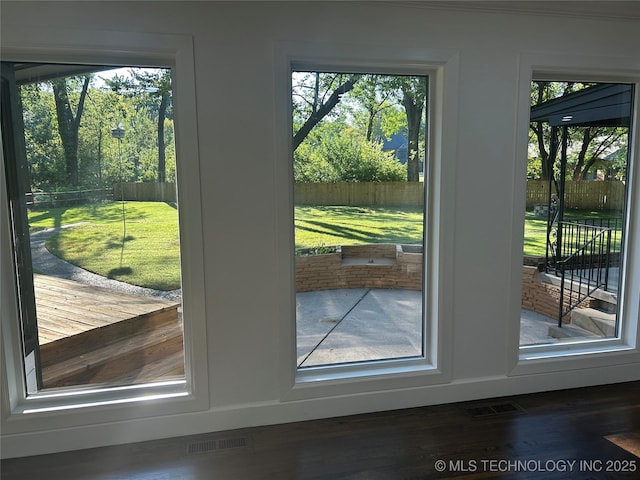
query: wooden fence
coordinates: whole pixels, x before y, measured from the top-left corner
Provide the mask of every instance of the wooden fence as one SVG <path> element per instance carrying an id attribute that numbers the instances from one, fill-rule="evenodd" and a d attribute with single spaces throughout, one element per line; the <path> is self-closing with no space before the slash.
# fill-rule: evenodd
<path id="1" fill-rule="evenodd" d="M 381 205 L 404 206 L 422 206 L 424 202 L 424 184 L 420 182 L 346 182 L 342 183 L 296 183 L 294 189 L 295 204 L 336 205 Z"/>
<path id="2" fill-rule="evenodd" d="M 88 189 L 82 190 L 59 192 L 28 192 L 26 195 L 26 204 L 28 208 L 36 209 L 41 208 L 49 208 L 76 205 L 94 202 L 104 200 L 111 200 L 113 197 L 113 189 Z"/>
<path id="3" fill-rule="evenodd" d="M 175 202 L 177 200 L 175 183 L 141 182 L 129 182 L 121 184 L 121 183 L 114 184 L 113 191 L 115 200 L 142 201 Z"/>
<path id="4" fill-rule="evenodd" d="M 345 182 L 341 183 L 296 183 L 294 188 L 295 204 L 324 205 L 368 205 L 391 206 L 422 206 L 424 202 L 424 184 L 420 182 Z M 39 192 L 28 195 L 27 201 L 29 206 L 43 205 L 47 207 L 72 204 L 111 198 L 115 200 L 176 202 L 176 187 L 174 183 L 145 182 L 146 183 L 115 183 L 112 190 L 89 190 L 59 193 L 49 192 Z M 565 208 L 601 210 L 621 210 L 624 204 L 625 186 L 622 182 L 610 181 L 566 181 Z M 528 209 L 538 204 L 546 204 L 548 200 L 548 182 L 539 180 L 527 180 L 526 203 Z"/>
<path id="5" fill-rule="evenodd" d="M 375 205 L 406 206 L 422 206 L 424 202 L 424 184 L 420 182 L 347 182 L 343 183 L 296 183 L 294 188 L 295 204 L 337 205 Z M 601 210 L 621 210 L 624 204 L 625 185 L 621 182 L 611 181 L 566 181 L 565 208 L 571 208 Z M 537 204 L 546 204 L 548 200 L 548 181 L 531 180 L 527 182 L 526 203 L 528 209 Z"/>
<path id="6" fill-rule="evenodd" d="M 567 181 L 565 187 L 565 208 L 601 210 L 622 210 L 624 205 L 625 187 L 624 183 L 616 181 Z M 549 183 L 543 180 L 528 180 L 527 185 L 526 202 L 527 208 L 531 208 L 537 204 L 547 204 Z M 555 193 L 555 188 L 551 190 Z"/>

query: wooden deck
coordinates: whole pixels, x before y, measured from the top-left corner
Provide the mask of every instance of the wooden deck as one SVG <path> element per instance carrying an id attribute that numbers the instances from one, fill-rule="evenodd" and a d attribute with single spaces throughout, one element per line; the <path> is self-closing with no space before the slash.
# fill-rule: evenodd
<path id="1" fill-rule="evenodd" d="M 39 340 L 41 346 L 50 342 L 126 320 L 146 315 L 161 313 L 168 310 L 177 311 L 178 303 L 156 298 L 118 293 L 112 290 L 80 283 L 55 277 L 35 274 L 34 278 Z"/>
<path id="2" fill-rule="evenodd" d="M 106 384 L 110 385 L 153 381 L 168 376 L 182 375 L 184 371 L 182 324 L 179 315 L 179 303 L 152 297 L 119 293 L 108 289 L 43 275 L 34 275 L 34 282 L 44 388 L 73 385 L 96 384 Z"/>

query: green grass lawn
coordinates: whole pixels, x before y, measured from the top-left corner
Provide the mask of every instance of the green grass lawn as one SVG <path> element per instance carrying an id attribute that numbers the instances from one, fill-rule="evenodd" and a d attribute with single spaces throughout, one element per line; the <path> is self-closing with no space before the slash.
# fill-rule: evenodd
<path id="1" fill-rule="evenodd" d="M 172 290 L 180 287 L 180 260 L 176 206 L 160 202 L 126 202 L 126 237 L 123 242 L 122 207 L 121 202 L 105 202 L 95 204 L 30 212 L 29 219 L 32 230 L 77 224 L 59 231 L 46 242 L 48 250 L 63 259 L 95 273 L 132 284 L 162 290 Z M 413 244 L 423 242 L 423 218 L 421 209 L 341 206 L 295 206 L 295 238 L 296 248 L 373 243 L 394 243 Z M 534 217 L 533 212 L 527 211 L 525 221 L 524 255 L 541 256 L 545 255 L 546 219 Z M 569 211 L 566 218 L 606 217 L 616 215 L 599 212 Z"/>
<path id="2" fill-rule="evenodd" d="M 100 275 L 137 285 L 160 290 L 172 290 L 180 287 L 180 261 L 177 210 L 174 205 L 160 202 L 125 202 L 126 236 L 123 240 L 122 206 L 120 202 L 107 202 L 74 207 L 64 207 L 29 213 L 29 219 L 32 230 L 78 224 L 62 230 L 46 241 L 46 248 L 55 255 L 73 264 Z"/>
<path id="3" fill-rule="evenodd" d="M 537 217 L 534 215 L 533 210 L 527 210 L 525 216 L 524 249 L 524 255 L 538 257 L 546 255 L 546 228 L 547 218 Z M 601 212 L 585 210 L 567 210 L 565 213 L 565 221 L 571 221 L 572 219 L 613 218 L 621 216 L 621 212 L 613 211 Z M 617 231 L 612 232 L 612 247 L 619 252 L 621 239 L 621 226 L 619 226 Z"/>
<path id="4" fill-rule="evenodd" d="M 418 208 L 391 208 L 340 206 L 295 206 L 295 240 L 296 248 L 302 248 L 335 245 L 346 245 L 370 243 L 421 243 L 423 236 L 423 219 L 422 210 Z"/>

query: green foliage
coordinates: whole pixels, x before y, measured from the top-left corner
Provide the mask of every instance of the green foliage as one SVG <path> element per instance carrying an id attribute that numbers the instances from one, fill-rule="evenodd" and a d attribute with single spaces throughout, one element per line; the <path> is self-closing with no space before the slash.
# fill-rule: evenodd
<path id="1" fill-rule="evenodd" d="M 334 124 L 317 127 L 312 136 L 308 137 L 294 153 L 294 177 L 297 182 L 373 182 L 406 181 L 406 168 L 396 160 L 392 154 L 382 151 L 381 144 L 369 142 L 353 128 Z"/>
<path id="2" fill-rule="evenodd" d="M 322 255 L 336 253 L 338 250 L 338 246 L 328 246 L 323 243 L 317 246 L 306 248 L 296 249 L 296 255 L 299 256 Z"/>
<path id="3" fill-rule="evenodd" d="M 23 119 L 25 127 L 25 137 L 26 153 L 30 163 L 29 168 L 32 188 L 39 190 L 55 190 L 57 185 L 64 183 L 65 171 L 64 154 L 61 141 L 56 129 L 55 106 L 51 90 L 46 90 L 45 85 L 33 84 L 21 87 L 23 111 Z"/>
<path id="4" fill-rule="evenodd" d="M 425 150 L 426 107 L 428 78 L 421 76 L 334 73 L 307 71 L 297 71 L 292 73 L 292 88 L 294 163 L 296 181 L 317 182 L 356 181 L 394 181 L 419 180 L 419 169 Z M 398 132 L 408 138 L 409 163 L 401 168 L 408 171 L 400 176 L 396 163 L 385 161 L 378 144 Z M 371 145 L 366 146 L 361 142 L 355 142 L 354 130 Z M 328 125 L 340 126 L 344 132 Z M 359 167 L 353 164 L 358 161 L 363 162 Z"/>
<path id="5" fill-rule="evenodd" d="M 132 69 L 127 76 L 121 75 L 105 80 L 97 79 L 107 76 L 103 72 L 91 78 L 78 133 L 78 188 L 108 188 L 121 181 L 156 181 L 158 176 L 159 153 L 158 141 L 159 95 L 170 95 L 170 71 L 159 69 Z M 71 189 L 65 171 L 65 154 L 58 129 L 56 108 L 53 91 L 49 81 L 21 86 L 21 95 L 31 187 L 35 191 L 58 191 Z M 166 160 L 166 181 L 175 181 L 175 162 L 173 116 L 170 96 L 164 118 L 164 140 Z M 70 101 L 76 105 L 81 85 L 77 77 L 66 78 Z M 121 145 L 111 135 L 111 130 L 117 123 L 122 123 L 126 133 Z"/>
<path id="6" fill-rule="evenodd" d="M 542 179 L 542 167 L 541 162 L 539 157 L 529 157 L 527 163 L 527 179 Z"/>

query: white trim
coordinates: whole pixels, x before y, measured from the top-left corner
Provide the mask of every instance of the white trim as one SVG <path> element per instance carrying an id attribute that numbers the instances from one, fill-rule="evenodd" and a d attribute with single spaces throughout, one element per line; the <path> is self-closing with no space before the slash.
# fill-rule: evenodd
<path id="1" fill-rule="evenodd" d="M 638 58 L 608 56 L 604 57 L 569 55 L 521 54 L 519 58 L 519 83 L 518 87 L 516 143 L 514 178 L 514 211 L 520 213 L 523 220 L 525 212 L 526 162 L 518 162 L 518 158 L 527 158 L 530 109 L 530 85 L 533 78 L 558 81 L 573 80 L 619 83 L 635 83 L 634 115 L 630 131 L 631 141 L 627 194 L 627 209 L 625 221 L 625 247 L 621 282 L 622 288 L 618 300 L 620 306 L 618 314 L 621 330 L 619 338 L 594 341 L 572 342 L 535 346 L 519 346 L 520 311 L 522 276 L 522 249 L 514 249 L 512 256 L 511 283 L 514 287 L 510 300 L 511 321 L 509 335 L 510 348 L 509 362 L 511 375 L 518 375 L 590 368 L 640 361 L 640 332 L 638 325 L 640 298 L 640 271 L 637 267 L 640 256 L 640 200 L 637 195 L 640 177 L 638 173 L 640 133 L 639 117 L 640 105 L 640 62 Z M 522 244 L 524 233 L 524 221 L 514 222 L 512 241 L 514 245 Z"/>
<path id="2" fill-rule="evenodd" d="M 25 399 L 23 381 L 18 373 L 23 369 L 19 346 L 15 280 L 3 269 L 0 287 L 2 296 L 2 323 L 5 358 L 2 380 L 3 391 L 2 414 L 7 420 L 4 434 L 47 428 L 60 428 L 202 410 L 209 408 L 209 400 L 205 298 L 204 263 L 195 86 L 193 42 L 191 36 L 107 31 L 64 30 L 49 28 L 34 28 L 17 36 L 6 34 L 7 38 L 29 38 L 27 43 L 2 42 L 2 60 L 67 63 L 172 67 L 173 78 L 176 151 L 177 187 L 180 205 L 180 227 L 186 381 L 102 389 L 78 388 L 58 394 L 42 392 Z M 11 238 L 5 210 L 3 206 L 1 237 L 3 263 L 11 264 L 10 251 Z M 4 180 L 0 187 L 3 201 L 6 195 Z M 154 408 L 140 408 L 140 401 Z"/>
<path id="3" fill-rule="evenodd" d="M 274 401 L 243 403 L 185 415 L 166 416 L 160 422 L 155 418 L 139 418 L 128 421 L 117 421 L 101 424 L 95 421 L 73 429 L 73 435 L 64 435 L 64 443 L 59 441 L 62 432 L 40 425 L 39 429 L 11 434 L 3 433 L 2 458 L 51 453 L 165 438 L 170 431 L 173 437 L 223 431 L 233 429 L 325 418 L 329 416 L 358 414 L 424 406 L 538 392 L 542 378 L 546 391 L 591 386 L 595 377 L 603 379 L 599 384 L 626 382 L 637 377 L 637 364 L 578 369 L 574 371 L 524 375 L 517 377 L 495 376 L 455 380 L 444 387 L 436 386 L 420 386 L 403 389 L 368 392 L 346 396 L 317 398 L 296 402 L 282 402 Z"/>
<path id="4" fill-rule="evenodd" d="M 454 213 L 457 106 L 459 67 L 458 53 L 454 51 L 419 49 L 407 58 L 406 51 L 379 45 L 293 44 L 283 42 L 275 45 L 276 124 L 277 191 L 287 193 L 279 198 L 278 222 L 277 231 L 280 236 L 278 256 L 279 279 L 290 288 L 280 293 L 281 383 L 281 396 L 284 401 L 351 394 L 367 391 L 407 388 L 423 385 L 447 383 L 451 378 L 452 353 L 452 299 L 452 265 L 451 243 L 444 240 L 453 238 L 451 223 L 443 220 Z M 368 362 L 355 365 L 333 365 L 320 368 L 296 370 L 295 281 L 293 207 L 293 177 L 291 157 L 291 72 L 295 69 L 393 74 L 429 75 L 429 151 L 427 156 L 425 218 L 425 333 L 423 337 L 426 357 Z"/>

